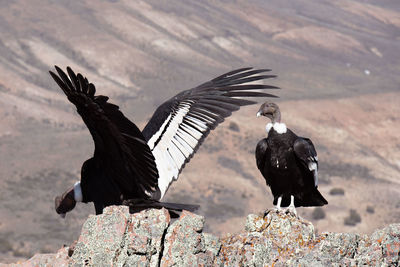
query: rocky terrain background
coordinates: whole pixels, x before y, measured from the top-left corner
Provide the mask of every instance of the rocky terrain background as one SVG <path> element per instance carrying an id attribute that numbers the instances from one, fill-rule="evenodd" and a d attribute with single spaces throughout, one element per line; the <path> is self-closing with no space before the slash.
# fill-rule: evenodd
<path id="1" fill-rule="evenodd" d="M 102 215 L 90 216 L 83 225 L 82 232 L 73 250 L 68 247 L 61 248 L 56 254 L 37 254 L 28 261 L 3 266 L 61 266 L 250 266 L 396 266 L 400 265 L 400 224 L 394 224 L 376 231 L 371 235 L 364 235 L 349 233 L 334 233 L 328 232 L 316 235 L 313 224 L 291 214 L 277 213 L 271 210 L 258 215 L 254 214 L 248 215 L 244 231 L 219 237 L 203 232 L 205 222 L 204 217 L 185 211 L 181 214 L 180 218 L 172 222 L 168 211 L 164 209 L 158 210 L 147 210 L 131 215 L 128 207 L 113 206 L 105 209 Z"/>
<path id="2" fill-rule="evenodd" d="M 95 213 L 92 205 L 79 205 L 64 221 L 54 213 L 53 199 L 78 179 L 82 162 L 93 153 L 92 140 L 81 119 L 47 73 L 55 64 L 82 72 L 95 84 L 99 93 L 110 96 L 112 102 L 118 104 L 126 115 L 142 128 L 158 105 L 181 90 L 190 88 L 232 69 L 247 66 L 273 69 L 278 79 L 266 81 L 283 89 L 277 92 L 284 122 L 298 134 L 310 137 L 316 146 L 320 161 L 320 190 L 330 203 L 322 209 L 299 209 L 299 215 L 313 221 L 317 232 L 327 231 L 368 233 L 400 220 L 400 147 L 399 124 L 400 44 L 400 3 L 396 0 L 322 0 L 182 1 L 88 1 L 15 0 L 0 2 L 0 262 L 14 262 L 19 259 L 26 259 L 39 252 L 45 253 L 77 239 L 87 215 Z M 206 231 L 218 235 L 237 232 L 243 229 L 245 215 L 272 207 L 272 197 L 255 165 L 254 150 L 257 141 L 264 137 L 266 120 L 254 118 L 258 106 L 243 108 L 213 132 L 181 174 L 179 181 L 170 188 L 165 200 L 201 204 L 199 213 L 207 218 Z"/>

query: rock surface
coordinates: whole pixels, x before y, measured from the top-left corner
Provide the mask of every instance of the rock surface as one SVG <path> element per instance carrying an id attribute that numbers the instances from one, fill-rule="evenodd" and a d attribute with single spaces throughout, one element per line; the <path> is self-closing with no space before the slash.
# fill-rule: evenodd
<path id="1" fill-rule="evenodd" d="M 398 266 L 400 262 L 400 224 L 393 224 L 374 232 L 371 236 L 346 233 L 324 233 L 316 235 L 313 225 L 309 222 L 291 215 L 273 212 L 258 215 L 250 214 L 247 218 L 245 230 L 241 233 L 218 237 L 203 232 L 204 217 L 184 211 L 178 220 L 172 221 L 167 210 L 150 209 L 134 214 L 129 214 L 128 208 L 123 206 L 113 206 L 105 209 L 102 215 L 90 216 L 85 223 L 72 256 L 68 257 L 68 247 L 62 248 L 55 254 L 38 254 L 27 261 L 3 266 L 267 266 L 325 266 L 330 265 L 345 266 Z"/>

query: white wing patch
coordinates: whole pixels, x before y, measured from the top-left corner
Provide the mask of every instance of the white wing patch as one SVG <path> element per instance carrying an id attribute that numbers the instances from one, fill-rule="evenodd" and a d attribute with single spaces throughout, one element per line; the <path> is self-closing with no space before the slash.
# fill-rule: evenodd
<path id="1" fill-rule="evenodd" d="M 317 165 L 316 162 L 309 162 L 308 165 L 309 170 L 312 171 L 316 170 L 317 169 Z"/>
<path id="2" fill-rule="evenodd" d="M 314 173 L 314 177 L 315 187 L 319 186 L 318 185 L 318 169 L 315 169 Z"/>
<path id="3" fill-rule="evenodd" d="M 207 123 L 213 123 L 215 120 L 206 115 L 202 114 L 201 117 L 204 121 L 203 121 L 188 113 L 192 103 L 188 101 L 184 102 L 180 103 L 176 111 L 168 116 L 167 120 L 163 123 L 158 132 L 154 134 L 148 142 L 148 144 L 153 153 L 159 174 L 158 184 L 161 194 L 161 199 L 164 195 L 172 182 L 177 179 L 180 172 L 187 159 L 191 157 L 199 141 L 208 129 Z"/>
<path id="4" fill-rule="evenodd" d="M 161 126 L 159 130 L 152 136 L 148 142 L 147 142 L 151 150 L 152 148 L 153 150 L 156 141 L 159 139 L 164 130 L 166 126 L 170 120 L 171 118 L 171 114 L 170 114 Z"/>
<path id="5" fill-rule="evenodd" d="M 313 172 L 314 176 L 314 181 L 316 187 L 318 184 L 318 167 L 317 162 L 318 158 L 316 157 L 311 157 L 307 159 L 309 159 L 308 166 L 309 170 Z"/>

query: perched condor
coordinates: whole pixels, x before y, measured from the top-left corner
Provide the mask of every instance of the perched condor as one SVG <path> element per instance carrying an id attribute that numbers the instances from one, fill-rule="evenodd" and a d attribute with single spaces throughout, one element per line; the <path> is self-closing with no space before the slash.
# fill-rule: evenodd
<path id="1" fill-rule="evenodd" d="M 265 116 L 272 121 L 266 125 L 267 137 L 259 141 L 256 148 L 256 158 L 257 166 L 271 189 L 274 198 L 273 203 L 279 212 L 282 206 L 287 207 L 287 211 L 296 214 L 295 207 L 306 206 L 322 206 L 328 203 L 318 190 L 318 160 L 316 151 L 313 144 L 310 139 L 298 136 L 289 129 L 281 121 L 281 114 L 278 105 L 274 103 L 265 103 L 261 105 L 256 117 Z"/>
<path id="2" fill-rule="evenodd" d="M 158 202 L 164 195 L 172 182 L 177 179 L 179 174 L 209 133 L 213 129 L 227 117 L 242 106 L 257 103 L 241 97 L 276 97 L 259 90 L 273 89 L 277 87 L 252 82 L 274 77 L 274 75 L 264 75 L 271 70 L 261 69 L 243 68 L 229 72 L 192 89 L 183 91 L 159 106 L 144 129 L 140 131 L 137 126 L 125 117 L 116 105 L 110 103 L 107 96 L 96 95 L 95 86 L 80 74 L 76 74 L 67 66 L 68 77 L 59 67 L 55 66 L 58 75 L 50 71 L 50 74 L 77 109 L 93 138 L 95 147 L 93 156 L 84 162 L 81 169 L 81 180 L 55 200 L 56 210 L 62 217 L 74 208 L 77 202 L 94 202 L 96 214 L 101 214 L 104 207 L 111 205 L 119 205 L 126 201 L 133 205 L 137 205 L 141 207 L 164 207 L 172 209 L 190 209 L 194 206 Z"/>

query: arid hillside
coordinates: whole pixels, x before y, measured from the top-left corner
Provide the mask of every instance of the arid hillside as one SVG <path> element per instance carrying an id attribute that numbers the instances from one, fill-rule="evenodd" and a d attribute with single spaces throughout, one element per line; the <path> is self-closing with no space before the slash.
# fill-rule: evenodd
<path id="1" fill-rule="evenodd" d="M 40 252 L 52 252 L 76 239 L 87 215 L 94 212 L 92 205 L 80 205 L 63 220 L 54 212 L 54 198 L 79 178 L 81 163 L 93 154 L 93 143 L 89 133 L 73 106 L 47 73 L 54 65 L 69 66 L 82 73 L 96 85 L 98 93 L 110 96 L 111 102 L 119 105 L 123 113 L 142 128 L 158 105 L 181 90 L 193 87 L 232 69 L 242 67 L 271 68 L 278 78 L 267 82 L 283 89 L 273 92 L 279 95 L 283 121 L 294 131 L 313 140 L 320 158 L 320 190 L 330 203 L 321 209 L 299 208 L 299 214 L 313 222 L 319 232 L 330 231 L 369 233 L 390 223 L 400 221 L 400 74 L 400 5 L 397 0 L 372 1 L 368 0 L 313 0 L 163 1 L 59 1 L 41 0 L 23 1 L 15 0 L 0 2 L 0 262 L 13 262 Z M 272 206 L 271 194 L 255 165 L 254 150 L 258 140 L 264 137 L 266 120 L 255 117 L 258 105 L 242 109 L 213 131 L 167 194 L 165 200 L 201 204 L 199 213 L 207 217 L 206 231 L 218 234 L 237 231 L 243 227 L 244 216 Z"/>

